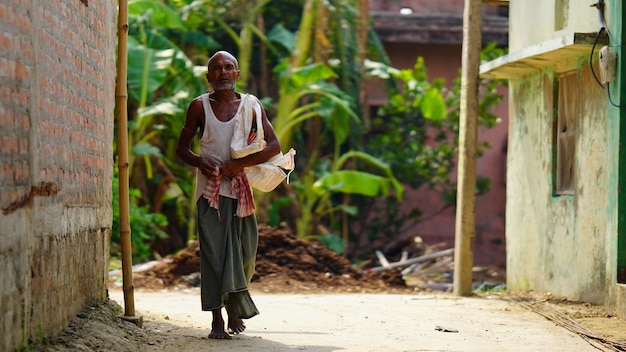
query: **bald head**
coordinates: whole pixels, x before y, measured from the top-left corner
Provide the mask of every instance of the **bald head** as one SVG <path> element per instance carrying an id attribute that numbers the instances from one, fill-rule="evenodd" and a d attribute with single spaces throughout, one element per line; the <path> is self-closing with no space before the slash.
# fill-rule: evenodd
<path id="1" fill-rule="evenodd" d="M 208 61 L 207 67 L 208 71 L 206 76 L 208 81 L 215 91 L 226 90 L 234 90 L 236 86 L 236 82 L 239 78 L 239 72 L 237 59 L 231 54 L 225 51 L 219 51 L 212 55 Z"/>
<path id="2" fill-rule="evenodd" d="M 222 50 L 215 53 L 210 57 L 208 61 L 207 66 L 210 70 L 210 67 L 211 63 L 216 61 L 219 58 L 225 59 L 234 62 L 235 68 L 239 69 L 238 68 L 238 60 L 231 53 Z"/>

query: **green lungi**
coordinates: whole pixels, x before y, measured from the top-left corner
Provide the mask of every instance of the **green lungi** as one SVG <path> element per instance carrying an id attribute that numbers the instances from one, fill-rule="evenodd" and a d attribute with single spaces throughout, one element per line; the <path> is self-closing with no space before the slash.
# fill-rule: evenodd
<path id="1" fill-rule="evenodd" d="M 229 318 L 247 319 L 259 314 L 257 309 L 249 294 L 248 287 L 254 273 L 258 239 L 257 221 L 254 214 L 241 219 L 235 215 L 237 208 L 237 200 L 220 196 L 218 217 L 218 210 L 210 207 L 206 199 L 202 197 L 197 201 L 198 221 L 198 231 L 200 246 L 201 284 L 201 295 L 202 311 L 208 311 L 219 308 L 225 307 Z"/>

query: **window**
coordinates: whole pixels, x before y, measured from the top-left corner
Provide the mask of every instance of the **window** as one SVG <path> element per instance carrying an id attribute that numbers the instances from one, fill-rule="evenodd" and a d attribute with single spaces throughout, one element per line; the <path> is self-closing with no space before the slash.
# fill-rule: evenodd
<path id="1" fill-rule="evenodd" d="M 575 150 L 578 125 L 577 121 L 579 114 L 578 102 L 577 75 L 575 71 L 563 74 L 559 77 L 558 88 L 558 101 L 555 125 L 554 126 L 554 146 L 556 150 L 555 155 L 556 159 L 555 166 L 555 195 L 574 195 L 574 190 Z"/>

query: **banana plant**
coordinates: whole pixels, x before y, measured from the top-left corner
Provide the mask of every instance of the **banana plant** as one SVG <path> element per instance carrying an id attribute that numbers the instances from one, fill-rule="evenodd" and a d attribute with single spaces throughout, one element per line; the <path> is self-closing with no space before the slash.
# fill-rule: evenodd
<path id="1" fill-rule="evenodd" d="M 290 112 L 288 123 L 275 130 L 279 139 L 284 139 L 287 133 L 307 120 L 316 117 L 321 117 L 333 135 L 334 148 L 330 162 L 332 166 L 327 172 L 316 175 L 313 168 L 305 168 L 302 173 L 302 182 L 296 182 L 301 216 L 296 222 L 297 237 L 308 238 L 315 236 L 312 232 L 319 216 L 331 216 L 335 212 L 345 212 L 354 215 L 357 211 L 348 204 L 335 205 L 329 200 L 332 193 L 360 194 L 372 197 L 388 194 L 392 188 L 398 198 L 402 197 L 402 185 L 396 180 L 388 166 L 374 157 L 363 152 L 353 151 L 342 154 L 341 147 L 348 138 L 351 122 L 360 120 L 351 107 L 352 98 L 327 81 L 335 76 L 334 71 L 327 66 L 320 63 L 316 63 L 292 70 L 289 79 L 284 81 L 287 86 L 283 90 L 290 93 L 301 101 L 309 101 Z M 356 159 L 367 164 L 367 168 L 375 167 L 380 170 L 380 174 L 356 170 L 344 170 L 347 160 Z"/>
<path id="2" fill-rule="evenodd" d="M 398 197 L 402 197 L 402 187 L 384 163 L 363 152 L 352 151 L 342 154 L 354 126 L 363 125 L 362 115 L 355 111 L 360 90 L 350 86 L 350 82 L 361 79 L 358 72 L 348 72 L 351 65 L 350 57 L 359 57 L 345 49 L 351 45 L 356 22 L 350 17 L 354 15 L 353 1 L 335 1 L 323 2 L 307 0 L 304 5 L 300 25 L 291 50 L 292 55 L 284 60 L 275 70 L 279 77 L 279 98 L 276 115 L 273 122 L 277 135 L 282 145 L 290 145 L 293 139 L 294 132 L 300 132 L 305 122 L 314 119 L 321 119 L 323 126 L 319 134 L 332 134 L 331 156 L 320 155 L 321 150 L 309 151 L 307 166 L 298 173 L 299 178 L 294 184 L 301 213 L 296 222 L 296 233 L 298 237 L 305 238 L 316 237 L 316 226 L 323 216 L 333 223 L 337 214 L 357 215 L 358 209 L 349 203 L 349 194 L 360 194 L 374 197 L 387 194 L 392 188 Z M 357 169 L 344 169 L 347 160 L 353 160 L 349 167 L 366 169 L 378 168 L 378 174 Z M 347 195 L 341 204 L 336 204 L 331 196 L 336 193 Z M 309 134 L 308 138 L 321 140 L 320 136 Z M 344 242 L 347 242 L 347 231 L 343 231 Z M 338 13 L 343 14 L 343 18 L 336 18 Z M 336 53 L 336 57 L 327 56 L 331 53 Z M 344 28 L 347 22 L 349 28 Z"/>
<path id="3" fill-rule="evenodd" d="M 194 37 L 190 35 L 178 11 L 160 2 L 141 0 L 129 2 L 128 89 L 130 100 L 129 143 L 131 150 L 129 157 L 129 169 L 131 173 L 131 187 L 141 189 L 143 204 L 150 204 L 153 211 L 160 212 L 165 202 L 175 202 L 178 215 L 186 218 L 185 209 L 191 208 L 192 204 L 184 195 L 193 193 L 193 176 L 188 169 L 180 166 L 174 153 L 174 145 L 181 127 L 184 122 L 186 109 L 191 99 L 207 90 L 202 77 L 206 71 L 205 65 L 197 65 L 169 38 L 177 33 L 198 48 L 213 45 L 211 41 L 198 39 L 194 42 Z M 196 232 L 192 225 L 188 230 L 189 235 Z"/>
<path id="4" fill-rule="evenodd" d="M 333 194 L 340 193 L 347 195 L 357 194 L 372 198 L 389 195 L 392 190 L 398 202 L 403 198 L 404 186 L 395 178 L 389 165 L 369 154 L 358 151 L 349 151 L 336 160 L 333 166 L 333 170 L 324 174 L 313 182 L 309 173 L 305 179 L 305 187 L 301 187 L 303 191 L 307 188 L 309 192 L 301 192 L 300 200 L 303 215 L 297 223 L 297 233 L 299 237 L 306 238 L 317 235 L 311 235 L 312 230 L 311 225 L 317 223 L 314 219 L 315 216 L 332 216 L 335 211 L 353 216 L 358 216 L 358 208 L 347 203 L 334 204 L 330 198 Z M 378 170 L 378 174 L 350 169 L 342 169 L 350 160 L 364 162 L 368 169 L 374 168 Z M 344 245 L 348 242 L 348 231 L 342 231 Z"/>
<path id="5" fill-rule="evenodd" d="M 184 7 L 185 13 L 196 17 L 196 18 L 204 16 L 204 20 L 214 26 L 224 31 L 236 46 L 239 65 L 240 75 L 238 87 L 245 91 L 248 91 L 248 86 L 251 76 L 251 67 L 254 49 L 255 37 L 274 53 L 278 52 L 271 41 L 266 37 L 264 28 L 260 27 L 263 23 L 262 18 L 264 8 L 271 2 L 268 0 L 197 0 L 193 1 L 187 0 L 188 4 Z"/>

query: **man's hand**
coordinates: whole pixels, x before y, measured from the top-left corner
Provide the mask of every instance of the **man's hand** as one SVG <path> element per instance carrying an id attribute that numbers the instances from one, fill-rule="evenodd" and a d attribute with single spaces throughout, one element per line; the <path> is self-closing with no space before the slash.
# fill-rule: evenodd
<path id="1" fill-rule="evenodd" d="M 208 158 L 202 158 L 202 160 L 199 166 L 200 171 L 206 176 L 209 177 L 213 177 L 217 176 L 220 172 L 220 167 L 221 167 L 220 163 L 216 160 Z"/>
<path id="2" fill-rule="evenodd" d="M 243 171 L 244 165 L 243 163 L 236 159 L 225 160 L 221 165 L 220 170 L 223 175 L 229 178 L 231 178 L 238 174 L 239 172 Z"/>

